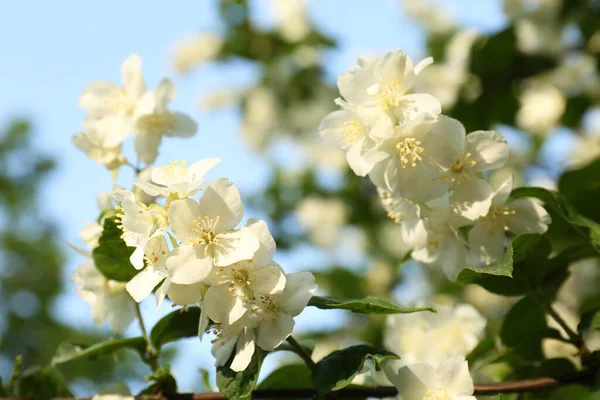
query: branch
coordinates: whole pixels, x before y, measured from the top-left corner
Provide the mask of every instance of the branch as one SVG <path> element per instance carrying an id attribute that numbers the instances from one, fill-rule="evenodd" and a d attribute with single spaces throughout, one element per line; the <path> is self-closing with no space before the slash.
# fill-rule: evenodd
<path id="1" fill-rule="evenodd" d="M 146 350 L 147 360 L 144 360 L 150 367 L 153 373 L 158 369 L 158 361 L 157 363 L 158 355 L 153 347 L 145 326 L 139 305 L 138 303 L 134 301 L 135 307 L 136 316 L 138 320 L 141 329 L 142 335 L 146 342 Z"/>

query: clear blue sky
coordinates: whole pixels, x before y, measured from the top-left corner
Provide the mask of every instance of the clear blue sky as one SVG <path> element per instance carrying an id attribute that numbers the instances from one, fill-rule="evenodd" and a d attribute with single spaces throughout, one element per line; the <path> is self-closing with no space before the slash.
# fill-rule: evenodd
<path id="1" fill-rule="evenodd" d="M 199 133 L 192 140 L 165 140 L 157 164 L 162 164 L 174 159 L 194 159 L 219 156 L 222 162 L 213 176 L 227 176 L 235 182 L 243 193 L 258 190 L 268 174 L 267 166 L 238 137 L 239 114 L 233 109 L 210 113 L 201 111 L 198 106 L 200 95 L 214 89 L 252 82 L 255 74 L 251 67 L 241 64 L 230 65 L 226 68 L 205 67 L 188 76 L 178 76 L 170 68 L 170 50 L 176 40 L 196 31 L 217 31 L 219 27 L 215 0 L 175 1 L 109 0 L 101 2 L 20 0 L 16 1 L 0 1 L 0 47 L 4 53 L 0 65 L 0 127 L 16 116 L 31 117 L 37 132 L 37 147 L 59 158 L 59 169 L 44 189 L 44 212 L 58 223 L 63 240 L 77 240 L 78 229 L 96 216 L 95 194 L 112 189 L 108 172 L 88 159 L 71 145 L 71 135 L 79 130 L 83 112 L 77 105 L 77 99 L 87 82 L 100 79 L 118 81 L 120 64 L 130 54 L 136 52 L 142 56 L 148 85 L 152 87 L 165 75 L 174 79 L 179 93 L 173 107 L 192 115 L 199 123 Z M 417 25 L 403 16 L 398 2 L 394 0 L 314 0 L 308 2 L 311 20 L 339 41 L 339 49 L 327 55 L 328 74 L 332 79 L 351 66 L 358 55 L 401 48 L 417 57 L 422 47 L 423 36 Z M 441 0 L 461 23 L 485 31 L 498 29 L 504 23 L 499 0 Z M 68 323 L 90 325 L 88 305 L 71 291 L 59 300 L 55 307 Z M 210 369 L 212 361 L 207 343 L 200 345 L 195 338 L 186 343 L 185 360 L 201 360 L 198 364 Z M 182 389 L 198 388 L 196 369 L 179 359 L 173 367 Z M 323 325 L 318 313 L 308 313 L 298 318 L 297 327 Z M 65 271 L 66 283 L 81 259 L 65 248 L 69 258 Z M 268 0 L 254 1 L 260 21 L 268 21 Z M 161 314 L 154 314 L 152 300 L 143 304 L 144 313 L 152 324 Z M 77 386 L 77 395 L 87 395 L 85 384 Z M 127 333 L 136 334 L 139 328 L 133 325 Z"/>

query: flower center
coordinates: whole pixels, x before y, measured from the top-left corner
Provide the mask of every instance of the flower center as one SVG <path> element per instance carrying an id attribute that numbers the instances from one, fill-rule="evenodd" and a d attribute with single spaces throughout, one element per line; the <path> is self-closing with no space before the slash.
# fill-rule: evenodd
<path id="1" fill-rule="evenodd" d="M 510 229 L 506 222 L 506 218 L 510 216 L 514 216 L 516 213 L 516 211 L 508 207 L 504 206 L 505 207 L 491 207 L 489 213 L 484 218 L 485 222 L 489 223 L 488 232 L 489 236 L 493 235 L 495 228 L 500 224 L 505 232 L 509 231 Z"/>
<path id="2" fill-rule="evenodd" d="M 104 102 L 104 106 L 108 109 L 115 112 L 121 112 L 127 115 L 133 114 L 135 107 L 135 102 L 129 98 L 124 90 L 119 90 L 112 93 Z"/>
<path id="3" fill-rule="evenodd" d="M 218 282 L 219 285 L 224 284 L 229 284 L 229 290 L 233 297 L 238 297 L 243 300 L 254 300 L 254 294 L 250 288 L 252 281 L 252 273 L 245 262 L 240 262 L 227 267 L 220 267 L 216 275 L 223 279 Z"/>
<path id="4" fill-rule="evenodd" d="M 359 121 L 354 120 L 344 122 L 343 127 L 343 135 L 345 139 L 346 139 L 348 143 L 353 144 L 357 143 L 360 139 L 362 135 L 362 130 Z"/>
<path id="5" fill-rule="evenodd" d="M 478 163 L 471 159 L 472 155 L 469 151 L 463 157 L 459 158 L 449 171 L 449 174 L 441 177 L 451 183 L 461 184 L 467 181 L 471 181 L 474 179 L 471 175 L 468 170 L 473 167 Z"/>
<path id="6" fill-rule="evenodd" d="M 440 388 L 438 388 L 434 390 L 428 390 L 425 394 L 425 398 L 424 396 L 423 400 L 450 400 L 450 396 L 446 389 Z"/>
<path id="7" fill-rule="evenodd" d="M 424 148 L 420 146 L 422 142 L 415 138 L 409 137 L 397 143 L 396 148 L 398 154 L 400 158 L 402 168 L 406 168 L 406 166 L 415 167 L 423 158 L 424 152 Z"/>
<path id="8" fill-rule="evenodd" d="M 176 180 L 178 181 L 185 176 L 188 171 L 186 167 L 187 160 L 183 160 L 180 164 L 178 161 L 172 161 L 171 164 L 161 167 L 162 174 L 164 180 Z"/>
<path id="9" fill-rule="evenodd" d="M 206 245 L 205 251 L 205 255 L 207 255 L 210 247 L 211 248 L 216 245 L 219 245 L 219 239 L 218 235 L 215 231 L 216 226 L 220 220 L 220 216 L 216 216 L 215 218 L 210 218 L 207 216 L 202 217 L 198 217 L 194 222 L 197 228 L 192 228 L 192 232 L 196 233 L 196 237 L 191 242 L 193 246 Z"/>
<path id="10" fill-rule="evenodd" d="M 161 135 L 165 134 L 170 131 L 174 130 L 175 124 L 175 120 L 173 116 L 168 111 L 164 111 L 164 112 L 152 114 L 146 116 L 142 119 L 143 125 L 144 130 L 157 135 Z"/>
<path id="11" fill-rule="evenodd" d="M 277 298 L 267 295 L 260 295 L 258 301 L 259 305 L 259 309 L 261 310 L 264 315 L 264 319 L 271 320 L 275 319 L 279 316 L 280 308 L 279 301 Z"/>
<path id="12" fill-rule="evenodd" d="M 380 88 L 377 94 L 378 98 L 378 105 L 383 111 L 387 111 L 391 109 L 399 107 L 401 103 L 400 98 L 402 94 L 398 92 L 401 86 L 401 81 L 397 80 L 393 82 Z"/>

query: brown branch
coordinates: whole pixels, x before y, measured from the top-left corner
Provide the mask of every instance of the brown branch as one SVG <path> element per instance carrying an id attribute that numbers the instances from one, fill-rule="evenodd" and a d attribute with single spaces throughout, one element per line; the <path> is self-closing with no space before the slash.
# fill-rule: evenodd
<path id="1" fill-rule="evenodd" d="M 597 371 L 591 368 L 575 373 L 556 378 L 546 377 L 519 381 L 494 384 L 476 384 L 474 395 L 491 395 L 503 393 L 518 393 L 552 389 L 564 385 L 575 383 L 591 383 Z M 384 398 L 393 397 L 399 394 L 394 386 L 381 386 L 377 387 L 356 387 L 343 389 L 327 394 L 326 399 L 355 399 L 368 397 L 375 398 Z M 311 398 L 316 394 L 316 390 L 311 388 L 272 389 L 258 390 L 253 392 L 252 399 L 274 399 L 278 398 L 297 399 L 306 399 Z M 227 398 L 219 393 L 184 393 L 186 394 L 158 395 L 148 395 L 137 397 L 138 400 L 223 400 Z M 0 398 L 0 400 L 31 400 L 28 398 Z M 55 400 L 77 400 L 73 398 L 55 398 Z M 87 400 L 83 398 L 79 400 Z"/>

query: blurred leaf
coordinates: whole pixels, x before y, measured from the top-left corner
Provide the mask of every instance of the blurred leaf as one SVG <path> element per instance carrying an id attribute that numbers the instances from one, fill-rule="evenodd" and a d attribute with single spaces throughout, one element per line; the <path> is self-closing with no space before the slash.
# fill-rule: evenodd
<path id="1" fill-rule="evenodd" d="M 597 201 L 600 196 L 600 159 L 597 159 L 581 169 L 568 171 L 561 176 L 559 182 L 559 189 L 562 194 L 580 214 L 600 224 L 600 208 Z"/>
<path id="2" fill-rule="evenodd" d="M 312 272 L 316 279 L 318 286 L 332 295 L 344 298 L 347 297 L 364 297 L 366 294 L 363 288 L 364 282 L 364 278 L 357 275 L 353 272 L 347 269 L 341 268 L 335 268 L 325 271 L 314 271 Z"/>
<path id="3" fill-rule="evenodd" d="M 486 337 L 478 343 L 478 344 L 466 357 L 467 361 L 471 367 L 476 361 L 485 356 L 489 353 L 495 349 L 495 343 L 492 337 Z"/>
<path id="4" fill-rule="evenodd" d="M 110 395 L 131 396 L 132 394 L 127 384 L 123 382 L 120 382 L 103 388 L 99 390 L 97 394 L 102 395 Z"/>
<path id="5" fill-rule="evenodd" d="M 10 397 L 10 396 L 4 385 L 2 378 L 1 376 L 0 379 L 0 397 Z"/>
<path id="6" fill-rule="evenodd" d="M 588 388 L 582 386 L 576 385 L 570 385 L 561 387 L 552 392 L 548 399 L 551 400 L 592 400 L 592 396 Z"/>
<path id="7" fill-rule="evenodd" d="M 17 393 L 21 397 L 44 397 L 48 398 L 53 397 L 73 397 L 72 393 L 69 391 L 66 383 L 62 375 L 56 370 L 49 366 L 47 367 L 33 367 L 25 371 L 19 380 Z"/>
<path id="8" fill-rule="evenodd" d="M 198 336 L 198 328 L 200 316 L 200 308 L 196 307 L 189 307 L 191 308 L 177 310 L 168 314 L 155 324 L 150 333 L 150 339 L 153 345 L 158 349 L 163 345 L 177 340 L 183 338 Z"/>
<path id="9" fill-rule="evenodd" d="M 152 381 L 151 385 L 141 391 L 137 396 L 148 394 L 155 394 L 159 393 L 165 395 L 166 398 L 169 398 L 169 395 L 177 393 L 177 384 L 175 379 L 171 373 L 171 368 L 169 364 L 161 365 L 161 366 L 150 375 L 145 378 L 148 381 Z"/>
<path id="10" fill-rule="evenodd" d="M 233 353 L 225 365 L 217 368 L 217 384 L 220 393 L 229 399 L 234 400 L 250 399 L 252 392 L 256 386 L 263 360 L 268 353 L 258 348 L 256 348 L 250 363 L 244 371 L 238 372 L 233 371 L 229 367 L 235 355 Z"/>
<path id="11" fill-rule="evenodd" d="M 381 369 L 386 361 L 398 359 L 400 358 L 393 353 L 387 351 L 381 350 L 365 345 L 357 345 L 331 353 L 317 363 L 312 375 L 312 382 L 314 387 L 321 393 L 327 393 L 333 390 L 338 390 L 349 385 L 356 376 L 362 371 L 365 361 L 371 360 L 377 371 Z"/>
<path id="12" fill-rule="evenodd" d="M 144 354 L 146 347 L 146 343 L 143 337 L 136 337 L 132 338 L 128 338 L 111 340 L 94 344 L 94 345 L 87 347 L 78 346 L 68 342 L 63 342 L 58 348 L 55 355 L 52 359 L 52 365 L 56 365 L 68 362 L 87 357 L 92 357 L 110 354 L 121 349 L 126 348 L 134 349 L 140 354 Z"/>
<path id="13" fill-rule="evenodd" d="M 279 368 L 266 377 L 258 387 L 258 389 L 274 389 L 297 388 L 312 388 L 311 372 L 305 364 L 298 363 L 300 364 L 293 364 L 285 365 Z"/>
<path id="14" fill-rule="evenodd" d="M 517 349 L 519 356 L 527 360 L 540 360 L 544 358 L 541 343 L 543 338 L 548 338 L 563 339 L 557 330 L 549 328 L 547 324 L 545 312 L 531 296 L 526 296 L 514 305 L 505 317 L 500 334 L 503 343 L 508 347 Z"/>
<path id="15" fill-rule="evenodd" d="M 118 281 L 126 282 L 132 279 L 138 272 L 131 264 L 129 259 L 136 248 L 128 247 L 121 237 L 123 231 L 117 227 L 116 219 L 114 217 L 104 219 L 103 231 L 100 237 L 98 246 L 92 252 L 93 259 L 97 268 L 106 278 Z"/>
<path id="16" fill-rule="evenodd" d="M 397 305 L 379 298 L 370 296 L 362 299 L 342 299 L 330 296 L 313 296 L 307 305 L 316 307 L 320 309 L 343 309 L 362 314 L 392 314 L 411 313 L 425 311 L 436 312 L 433 308 L 429 307 L 417 308 L 411 308 L 401 307 Z"/>
<path id="17" fill-rule="evenodd" d="M 201 375 L 202 379 L 202 388 L 203 392 L 212 392 L 214 391 L 211 384 L 210 379 L 210 372 L 207 370 L 203 368 L 199 368 L 199 371 Z"/>

